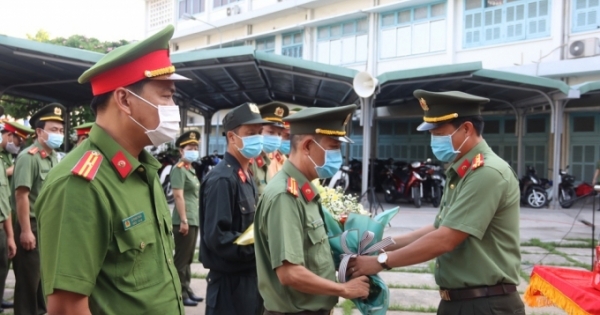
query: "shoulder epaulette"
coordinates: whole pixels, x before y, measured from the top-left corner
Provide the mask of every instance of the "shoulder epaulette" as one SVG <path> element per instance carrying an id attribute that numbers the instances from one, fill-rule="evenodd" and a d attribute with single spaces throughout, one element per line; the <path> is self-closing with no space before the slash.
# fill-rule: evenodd
<path id="1" fill-rule="evenodd" d="M 180 167 L 184 166 L 185 163 L 184 162 L 180 162 L 177 164 L 177 168 L 182 168 Z"/>
<path id="2" fill-rule="evenodd" d="M 479 153 L 473 159 L 471 164 L 471 168 L 474 170 L 484 165 L 484 158 L 483 154 Z"/>
<path id="3" fill-rule="evenodd" d="M 287 192 L 294 196 L 294 197 L 298 197 L 298 187 L 297 183 L 295 179 L 291 177 L 289 177 L 287 183 Z"/>
<path id="4" fill-rule="evenodd" d="M 99 152 L 95 151 L 87 151 L 78 162 L 72 170 L 73 174 L 84 178 L 89 181 L 93 180 L 96 175 L 101 164 L 103 160 L 103 156 Z"/>
<path id="5" fill-rule="evenodd" d="M 39 148 L 38 147 L 34 147 L 32 148 L 27 152 L 32 155 L 36 154 L 39 150 Z"/>

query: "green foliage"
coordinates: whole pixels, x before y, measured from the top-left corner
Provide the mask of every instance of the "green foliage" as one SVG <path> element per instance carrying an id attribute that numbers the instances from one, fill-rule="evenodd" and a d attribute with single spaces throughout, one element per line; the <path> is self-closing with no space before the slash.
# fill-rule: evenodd
<path id="1" fill-rule="evenodd" d="M 26 34 L 27 38 L 31 40 L 63 46 L 98 52 L 103 53 L 107 53 L 118 47 L 128 44 L 129 42 L 125 40 L 116 41 L 112 42 L 108 41 L 103 42 L 95 38 L 81 35 L 72 35 L 67 38 L 61 37 L 50 39 L 49 33 L 43 30 L 39 30 L 35 35 Z"/>

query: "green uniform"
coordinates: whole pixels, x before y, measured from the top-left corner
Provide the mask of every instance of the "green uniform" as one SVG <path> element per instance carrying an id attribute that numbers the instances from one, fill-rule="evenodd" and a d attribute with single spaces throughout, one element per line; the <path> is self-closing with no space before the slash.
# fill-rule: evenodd
<path id="1" fill-rule="evenodd" d="M 249 169 L 253 176 L 254 183 L 257 188 L 259 198 L 261 197 L 267 184 L 269 180 L 267 175 L 268 173 L 268 168 L 271 163 L 271 161 L 268 156 L 268 155 L 263 152 L 262 151 L 260 156 L 251 160 Z"/>
<path id="2" fill-rule="evenodd" d="M 493 152 L 486 142 L 482 141 L 457 162 L 453 163 L 446 173 L 447 179 L 439 214 L 435 220 L 435 227 L 444 226 L 467 233 L 470 235 L 463 243 L 454 250 L 438 257 L 436 263 L 435 276 L 437 284 L 443 288 L 454 289 L 468 287 L 489 286 L 501 283 L 512 284 L 519 284 L 520 253 L 519 246 L 519 216 L 520 204 L 519 183 L 516 175 L 507 163 Z M 473 161 L 479 153 L 483 156 L 484 165 L 473 169 Z M 474 269 L 472 262 L 477 262 Z M 466 171 L 461 170 L 465 166 Z"/>
<path id="3" fill-rule="evenodd" d="M 9 179 L 6 173 L 6 169 L 9 167 L 8 163 L 12 164 L 12 157 L 4 150 L 0 151 L 0 156 L 2 159 L 2 163 L 0 163 L 0 301 L 2 301 L 5 285 L 5 280 L 9 270 L 9 265 L 7 241 L 6 233 L 4 230 L 4 221 L 7 220 L 11 213 L 11 209 L 9 200 L 11 193 L 9 183 Z M 10 156 L 10 160 L 4 158 Z"/>
<path id="4" fill-rule="evenodd" d="M 275 270 L 282 265 L 284 261 L 303 266 L 320 277 L 335 281 L 335 269 L 325 228 L 319 198 L 314 186 L 287 160 L 280 172 L 276 174 L 266 188 L 255 217 L 255 246 L 260 293 L 265 301 L 265 308 L 270 311 L 286 313 L 293 313 L 305 311 L 331 310 L 339 300 L 336 296 L 314 295 L 301 292 L 281 284 Z M 314 197 L 308 199 L 304 188 L 300 194 L 294 192 L 293 184 L 288 181 L 290 179 L 295 182 L 296 187 L 309 187 Z"/>
<path id="5" fill-rule="evenodd" d="M 43 292 L 48 296 L 58 289 L 89 296 L 89 306 L 92 314 L 185 314 L 181 299 L 181 287 L 173 261 L 173 246 L 171 216 L 158 177 L 159 162 L 143 149 L 136 160 L 97 125 L 90 131 L 90 138 L 66 156 L 48 177 L 35 210 L 39 220 Z"/>
<path id="6" fill-rule="evenodd" d="M 16 281 L 15 288 L 15 313 L 36 315 L 41 311 L 45 310 L 45 304 L 43 294 L 40 285 L 40 266 L 39 245 L 29 251 L 24 249 L 20 241 L 21 227 L 16 216 L 14 225 L 15 227 L 14 235 L 17 246 L 17 252 L 13 262 Z M 25 187 L 29 189 L 30 226 L 38 245 L 39 241 L 37 231 L 37 223 L 34 208 L 41 189 L 50 171 L 58 162 L 55 151 L 48 155 L 39 142 L 35 141 L 31 146 L 23 150 L 17 157 L 12 180 L 12 192 L 14 196 L 17 187 Z M 15 212 L 17 210 L 15 202 Z"/>
<path id="7" fill-rule="evenodd" d="M 185 202 L 185 210 L 189 228 L 188 234 L 183 236 L 179 231 L 181 220 L 176 204 L 172 216 L 175 245 L 175 249 L 174 262 L 177 269 L 182 288 L 182 295 L 184 299 L 189 298 L 189 294 L 192 290 L 190 286 L 191 276 L 191 270 L 190 266 L 193 260 L 198 234 L 199 218 L 199 197 L 200 183 L 195 173 L 195 169 L 189 165 L 184 164 L 181 160 L 176 166 L 171 169 L 170 180 L 172 189 L 182 189 Z"/>

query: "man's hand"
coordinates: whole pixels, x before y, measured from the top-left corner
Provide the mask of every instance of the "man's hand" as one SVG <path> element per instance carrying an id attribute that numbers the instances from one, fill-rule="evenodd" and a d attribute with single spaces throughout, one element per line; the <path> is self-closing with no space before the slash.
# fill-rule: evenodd
<path id="1" fill-rule="evenodd" d="M 22 245 L 24 249 L 28 251 L 32 250 L 36 248 L 36 239 L 32 231 L 21 231 L 20 238 L 21 245 Z"/>
<path id="2" fill-rule="evenodd" d="M 355 278 L 367 275 L 373 275 L 383 270 L 383 268 L 377 260 L 377 256 L 358 256 L 349 260 L 347 269 L 350 273 L 351 278 Z"/>
<path id="3" fill-rule="evenodd" d="M 343 284 L 344 290 L 343 294 L 341 296 L 346 299 L 350 299 L 359 298 L 366 299 L 369 294 L 369 280 L 367 276 L 363 276 L 351 280 Z"/>
<path id="4" fill-rule="evenodd" d="M 179 230 L 179 234 L 180 233 L 184 236 L 186 236 L 188 234 L 189 230 L 189 225 L 185 223 L 181 222 Z"/>
<path id="5" fill-rule="evenodd" d="M 8 258 L 11 259 L 15 257 L 17 249 L 15 241 L 13 237 L 11 237 L 7 239 L 8 254 Z"/>

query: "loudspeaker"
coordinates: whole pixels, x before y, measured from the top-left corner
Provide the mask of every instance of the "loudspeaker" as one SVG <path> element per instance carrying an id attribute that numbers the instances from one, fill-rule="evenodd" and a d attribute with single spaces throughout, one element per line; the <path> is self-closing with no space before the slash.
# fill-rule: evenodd
<path id="1" fill-rule="evenodd" d="M 355 77 L 353 81 L 353 88 L 357 95 L 363 98 L 370 97 L 374 92 L 378 84 L 378 80 L 370 75 L 368 72 L 363 71 L 358 73 Z"/>

